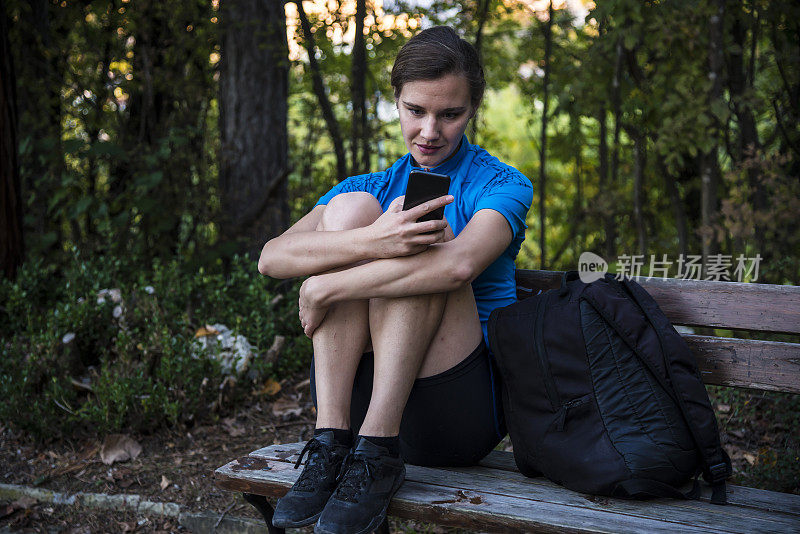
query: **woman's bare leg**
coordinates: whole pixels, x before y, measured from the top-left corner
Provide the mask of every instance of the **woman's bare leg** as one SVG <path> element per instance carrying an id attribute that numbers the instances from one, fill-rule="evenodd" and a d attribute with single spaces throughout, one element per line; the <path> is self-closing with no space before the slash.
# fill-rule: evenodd
<path id="1" fill-rule="evenodd" d="M 350 428 L 350 407 L 352 390 L 355 373 L 362 355 L 369 341 L 368 300 L 338 302 L 330 307 L 324 320 L 312 335 L 317 406 L 316 428 Z M 366 193 L 347 193 L 333 198 L 326 208 L 317 229 L 321 231 L 330 231 L 351 229 L 369 225 L 382 214 L 382 210 L 376 198 Z"/>
<path id="2" fill-rule="evenodd" d="M 471 285 L 447 294 L 423 295 L 389 299 L 370 299 L 369 304 L 369 323 L 374 355 L 374 371 L 372 395 L 365 419 L 358 432 L 363 435 L 378 436 L 397 436 L 399 432 L 403 411 L 415 379 L 437 374 L 451 368 L 472 352 L 480 344 L 482 333 Z M 447 227 L 448 238 L 452 239 L 452 231 Z"/>

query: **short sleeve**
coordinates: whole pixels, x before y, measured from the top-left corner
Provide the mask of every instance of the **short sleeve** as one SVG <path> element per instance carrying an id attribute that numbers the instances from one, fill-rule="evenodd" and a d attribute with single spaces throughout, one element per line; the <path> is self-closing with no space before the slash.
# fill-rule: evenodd
<path id="1" fill-rule="evenodd" d="M 337 184 L 318 200 L 317 205 L 325 205 L 334 197 L 342 193 L 355 192 L 361 191 L 370 193 L 375 195 L 375 187 L 381 183 L 380 176 L 384 173 L 368 173 L 349 177 Z"/>
<path id="2" fill-rule="evenodd" d="M 509 223 L 513 235 L 517 236 L 525 231 L 527 214 L 531 205 L 533 194 L 533 188 L 529 179 L 521 173 L 515 169 L 508 167 L 498 171 L 496 175 L 486 183 L 480 194 L 475 207 L 475 212 L 484 209 L 492 209 L 503 215 Z"/>

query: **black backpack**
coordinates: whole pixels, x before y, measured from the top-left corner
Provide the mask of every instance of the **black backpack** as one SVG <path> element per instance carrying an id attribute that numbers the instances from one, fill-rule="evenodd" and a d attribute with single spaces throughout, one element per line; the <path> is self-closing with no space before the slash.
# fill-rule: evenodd
<path id="1" fill-rule="evenodd" d="M 503 406 L 518 469 L 527 476 L 544 476 L 561 485 L 580 492 L 629 498 L 668 497 L 698 498 L 697 476 L 701 471 L 713 490 L 711 502 L 725 504 L 725 481 L 731 474 L 730 460 L 720 444 L 717 423 L 692 352 L 650 296 L 638 283 L 628 279 L 618 280 L 611 274 L 589 284 L 580 281 L 575 271 L 565 273 L 560 287 L 493 311 L 488 324 L 490 344 L 503 379 Z M 678 488 L 694 477 L 692 491 L 683 494 Z"/>

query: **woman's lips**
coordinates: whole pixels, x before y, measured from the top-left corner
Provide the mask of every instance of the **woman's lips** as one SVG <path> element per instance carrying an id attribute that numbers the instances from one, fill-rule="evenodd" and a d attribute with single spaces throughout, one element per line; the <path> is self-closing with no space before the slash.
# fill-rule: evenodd
<path id="1" fill-rule="evenodd" d="M 420 145 L 419 143 L 417 146 L 421 153 L 425 155 L 435 154 L 438 150 L 442 148 L 442 146 Z"/>

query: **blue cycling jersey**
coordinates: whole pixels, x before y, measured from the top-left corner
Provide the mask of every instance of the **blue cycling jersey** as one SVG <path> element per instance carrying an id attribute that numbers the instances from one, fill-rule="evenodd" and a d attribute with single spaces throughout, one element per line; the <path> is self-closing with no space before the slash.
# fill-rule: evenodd
<path id="1" fill-rule="evenodd" d="M 516 301 L 516 287 L 514 275 L 514 262 L 525 236 L 526 216 L 531 204 L 533 191 L 530 180 L 516 169 L 500 161 L 479 146 L 470 144 L 464 135 L 455 155 L 430 171 L 451 177 L 449 193 L 455 197 L 455 201 L 445 207 L 445 217 L 456 236 L 462 231 L 474 214 L 483 209 L 492 209 L 503 215 L 508 222 L 514 237 L 506 250 L 471 283 L 485 339 L 488 345 L 487 326 L 488 317 L 493 309 Z M 318 201 L 317 205 L 325 205 L 335 196 L 341 193 L 360 191 L 367 192 L 376 197 L 385 211 L 395 198 L 404 194 L 410 170 L 418 167 L 410 154 L 406 154 L 384 171 L 349 177 L 335 186 Z"/>

